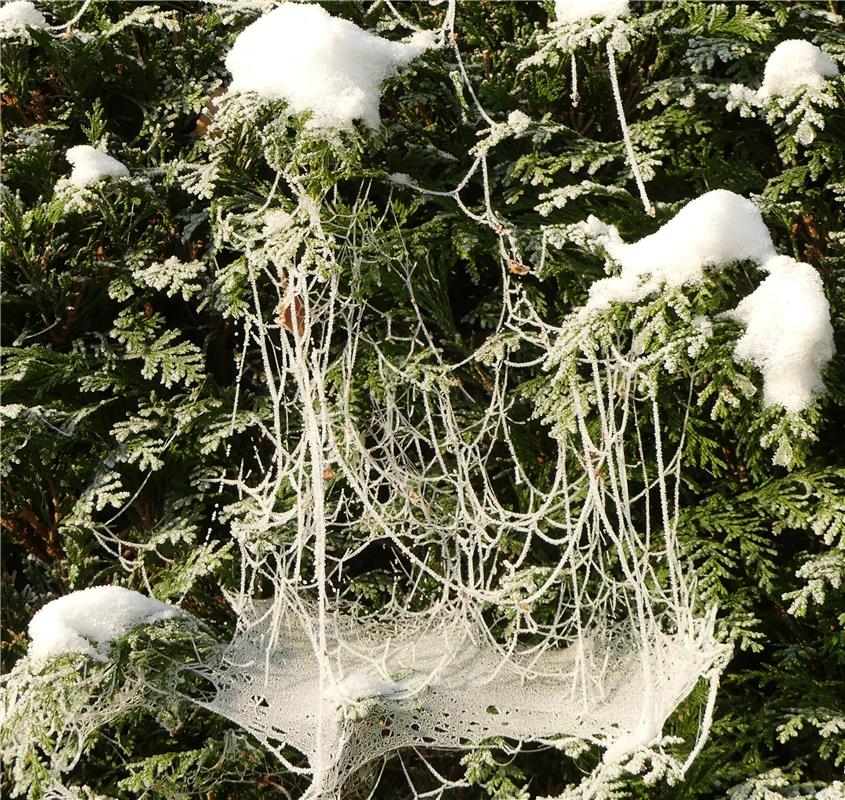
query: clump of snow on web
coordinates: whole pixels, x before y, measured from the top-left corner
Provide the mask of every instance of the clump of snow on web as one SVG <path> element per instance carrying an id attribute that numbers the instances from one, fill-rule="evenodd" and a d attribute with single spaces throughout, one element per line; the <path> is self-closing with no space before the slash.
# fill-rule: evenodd
<path id="1" fill-rule="evenodd" d="M 776 256 L 765 263 L 764 268 L 770 273 L 754 292 L 741 301 L 731 316 L 746 325 L 746 331 L 736 344 L 735 355 L 739 360 L 749 361 L 762 372 L 764 383 L 764 402 L 768 405 L 779 405 L 790 411 L 798 411 L 808 407 L 815 392 L 822 388 L 821 370 L 834 354 L 833 331 L 829 317 L 830 311 L 819 274 L 809 265 L 785 256 Z"/>
<path id="2" fill-rule="evenodd" d="M 264 216 L 264 225 L 262 235 L 266 238 L 271 237 L 286 229 L 291 223 L 293 219 L 291 214 L 281 209 L 271 209 L 266 212 Z"/>
<path id="3" fill-rule="evenodd" d="M 180 616 L 182 612 L 178 609 L 136 592 L 117 586 L 101 586 L 77 591 L 48 603 L 33 616 L 28 629 L 31 640 L 29 654 L 35 660 L 44 660 L 71 653 L 79 653 L 104 662 L 112 642 L 137 626 Z"/>
<path id="4" fill-rule="evenodd" d="M 324 692 L 324 699 L 328 701 L 330 706 L 341 710 L 344 715 L 354 718 L 358 715 L 364 715 L 369 711 L 370 707 L 385 700 L 398 698 L 408 693 L 408 686 L 402 683 L 391 680 L 387 680 L 363 670 L 350 673 L 340 680 L 330 684 Z"/>
<path id="5" fill-rule="evenodd" d="M 44 29 L 48 27 L 46 19 L 33 3 L 28 0 L 14 0 L 0 7 L 0 38 L 6 38 L 14 36 L 28 28 Z"/>
<path id="6" fill-rule="evenodd" d="M 612 258 L 622 266 L 620 275 L 599 280 L 590 289 L 587 310 L 606 308 L 611 302 L 637 302 L 656 292 L 664 284 L 675 287 L 694 284 L 703 280 L 705 268 L 721 266 L 735 261 L 752 260 L 761 263 L 775 254 L 770 235 L 757 208 L 748 200 L 728 190 L 716 190 L 707 193 L 690 202 L 656 232 L 632 244 L 625 243 L 614 226 L 609 226 L 591 215 L 585 226 L 586 232 L 598 241 Z"/>
<path id="7" fill-rule="evenodd" d="M 318 5 L 286 3 L 249 25 L 236 39 L 226 59 L 226 65 L 232 75 L 231 89 L 243 92 L 255 92 L 264 99 L 285 100 L 294 113 L 312 112 L 312 127 L 345 128 L 358 118 L 371 128 L 379 127 L 379 101 L 382 82 L 436 43 L 437 33 L 421 31 L 413 34 L 408 42 L 393 42 L 367 32 L 350 21 L 334 17 Z"/>
<path id="8" fill-rule="evenodd" d="M 626 15 L 628 11 L 628 0 L 556 0 L 555 7 L 556 19 L 561 22 L 568 22 L 596 17 L 611 19 Z"/>
<path id="9" fill-rule="evenodd" d="M 126 166 L 116 159 L 102 151 L 87 145 L 79 145 L 69 149 L 66 154 L 66 160 L 73 166 L 70 183 L 81 188 L 109 177 L 129 177 L 129 172 Z"/>
<path id="10" fill-rule="evenodd" d="M 828 55 L 817 46 L 806 40 L 791 39 L 780 43 L 770 55 L 765 65 L 763 82 L 756 96 L 761 100 L 777 96 L 786 96 L 805 86 L 820 86 L 829 78 L 837 76 L 839 72 L 838 67 Z"/>

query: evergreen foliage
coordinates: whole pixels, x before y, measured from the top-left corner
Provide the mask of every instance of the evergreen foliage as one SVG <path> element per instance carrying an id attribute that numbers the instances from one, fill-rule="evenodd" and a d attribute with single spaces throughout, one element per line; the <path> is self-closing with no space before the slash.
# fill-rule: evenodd
<path id="1" fill-rule="evenodd" d="M 180 605 L 205 623 L 201 630 L 171 621 L 120 639 L 107 665 L 67 656 L 45 673 L 10 674 L 3 692 L 30 697 L 22 717 L 2 719 L 5 796 L 112 798 L 257 798 L 298 795 L 303 781 L 236 727 L 194 703 L 208 687 L 179 669 L 213 641 L 225 641 L 237 623 L 225 595 L 237 588 L 239 551 L 229 527 L 255 511 L 218 477 L 257 450 L 269 414 L 259 358 L 241 359 L 244 311 L 252 302 L 248 248 L 270 237 L 261 210 L 268 198 L 295 221 L 277 245 L 323 271 L 331 264 L 296 215 L 304 213 L 274 184 L 277 168 L 295 173 L 338 239 L 350 221 L 372 235 L 355 252 L 372 330 L 388 313 L 399 330 L 416 322 L 407 287 L 391 264 L 405 256 L 414 266 L 414 294 L 440 354 L 456 362 L 482 346 L 499 353 L 513 342 L 488 336 L 501 310 L 499 238 L 448 197 L 419 193 L 414 186 L 450 194 L 483 151 L 490 169 L 476 172 L 459 194 L 467 210 L 483 213 L 485 186 L 518 254 L 507 266 L 545 319 L 558 324 L 585 301 L 590 284 L 606 275 L 605 257 L 576 224 L 594 214 L 632 241 L 652 232 L 692 198 L 721 187 L 750 198 L 760 207 L 778 250 L 818 269 L 829 298 L 838 354 L 824 372 L 826 390 L 802 413 L 763 406 L 761 374 L 731 355 L 741 327 L 724 315 L 762 279 L 750 264 L 735 264 L 700 285 L 664 291 L 635 306 L 617 304 L 552 346 L 529 378 L 511 390 L 525 426 L 516 452 L 534 455 L 537 480 L 543 481 L 546 429 L 573 427 L 573 381 L 589 403 L 592 379 L 581 371 L 573 344 L 592 341 L 597 349 L 637 336 L 649 361 L 639 391 L 657 393 L 666 435 L 684 433 L 680 541 L 697 574 L 701 607 L 718 604 L 720 633 L 735 649 L 720 686 L 710 739 L 682 782 L 665 781 L 658 762 L 606 786 L 606 797 L 756 800 L 801 796 L 845 798 L 845 99 L 843 77 L 755 108 L 730 86 L 758 87 L 767 55 L 784 39 L 814 40 L 845 70 L 845 25 L 837 3 L 632 2 L 632 15 L 585 38 L 548 30 L 551 3 L 459 2 L 456 43 L 479 101 L 495 122 L 481 118 L 450 47 L 430 50 L 384 86 L 380 128 L 316 133 L 279 103 L 241 97 L 215 103 L 229 79 L 222 61 L 239 30 L 273 2 L 93 2 L 66 34 L 37 30 L 3 44 L 3 319 L 2 663 L 7 674 L 26 651 L 26 624 L 44 602 L 78 588 L 114 582 Z M 602 758 L 599 749 L 562 741 L 560 749 L 504 755 L 499 748 L 431 756 L 444 776 L 470 784 L 455 791 L 461 797 L 577 796 L 578 777 Z M 67 186 L 66 149 L 84 142 L 106 150 L 129 167 L 130 176 L 75 189 Z M 605 44 L 613 35 L 623 103 L 655 218 L 640 203 L 613 104 Z M 394 40 L 408 34 L 386 3 L 325 2 L 329 11 Z M 374 559 L 350 578 L 349 593 L 375 608 L 391 590 L 385 565 Z M 395 757 L 385 767 L 376 797 L 407 797 L 406 768 L 421 792 L 430 776 Z M 477 419 L 489 393 L 483 363 L 462 372 L 465 422 Z M 702 686 L 676 711 L 663 734 L 694 740 L 704 693 Z M 364 351 L 352 395 L 362 416 L 382 387 Z M 446 6 L 413 2 L 399 10 L 422 27 L 438 28 Z M 51 25 L 72 20 L 81 3 L 58 0 L 43 7 Z M 539 549 L 521 590 L 542 579 L 555 557 Z M 355 776 L 343 796 L 368 797 L 380 770 Z M 524 501 L 504 453 L 501 476 L 516 508 Z M 263 274 L 256 290 L 268 309 L 276 297 L 271 275 Z M 289 335 L 297 336 L 296 305 L 276 311 Z M 431 353 L 420 356 L 420 376 L 437 380 Z M 62 785 L 46 767 L 51 756 L 65 761 Z M 578 105 L 573 104 L 569 54 L 578 64 Z M 63 727 L 69 708 L 83 714 L 76 729 Z M 296 499 L 279 489 L 278 506 L 288 509 Z M 387 198 L 397 219 L 381 225 Z M 290 420 L 286 436 L 300 437 L 299 420 Z"/>

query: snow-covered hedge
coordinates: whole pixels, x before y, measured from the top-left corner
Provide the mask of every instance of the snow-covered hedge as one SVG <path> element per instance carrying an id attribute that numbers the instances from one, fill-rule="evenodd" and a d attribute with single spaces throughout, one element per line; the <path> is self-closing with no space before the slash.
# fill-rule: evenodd
<path id="1" fill-rule="evenodd" d="M 32 798 L 345 797 L 764 798 L 843 795 L 845 671 L 841 633 L 845 610 L 845 391 L 843 270 L 845 266 L 845 25 L 834 4 L 560 0 L 543 3 L 297 3 L 278 0 L 213 0 L 200 4 L 12 0 L 0 7 L 4 112 L 2 209 L 3 331 L 3 667 L 0 742 L 3 794 Z"/>

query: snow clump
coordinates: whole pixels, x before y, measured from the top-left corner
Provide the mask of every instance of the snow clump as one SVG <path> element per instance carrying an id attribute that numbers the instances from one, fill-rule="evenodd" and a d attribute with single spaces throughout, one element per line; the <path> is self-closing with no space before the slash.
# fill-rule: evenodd
<path id="1" fill-rule="evenodd" d="M 690 202 L 656 232 L 632 244 L 623 242 L 616 229 L 591 216 L 586 223 L 586 229 L 621 266 L 621 275 L 596 281 L 591 288 L 586 308 L 590 310 L 605 308 L 612 302 L 637 302 L 656 292 L 663 284 L 675 287 L 698 283 L 703 280 L 705 268 L 722 266 L 735 261 L 750 260 L 761 263 L 775 255 L 774 247 L 759 210 L 749 200 L 727 190 L 716 190 L 704 194 Z"/>
<path id="2" fill-rule="evenodd" d="M 359 671 L 351 674 L 330 687 L 327 693 L 329 699 L 335 701 L 341 705 L 352 704 L 367 700 L 381 698 L 388 698 L 403 692 L 407 688 L 398 682 L 384 680 L 376 676 Z"/>
<path id="3" fill-rule="evenodd" d="M 626 15 L 628 11 L 628 0 L 556 0 L 555 7 L 556 19 L 560 22 L 569 22 L 597 17 L 611 19 Z"/>
<path id="4" fill-rule="evenodd" d="M 37 9 L 33 3 L 28 0 L 14 0 L 0 7 L 0 39 L 14 36 L 28 28 L 44 29 L 48 27 L 47 22 L 41 11 Z"/>
<path id="5" fill-rule="evenodd" d="M 367 32 L 350 21 L 331 16 L 325 9 L 315 4 L 285 3 L 245 28 L 234 42 L 225 63 L 232 76 L 231 90 L 254 93 L 267 100 L 285 100 L 293 113 L 312 112 L 310 126 L 321 128 L 349 128 L 357 118 L 373 129 L 379 126 L 379 101 L 382 82 L 436 43 L 437 33 L 424 31 L 414 33 L 408 42 L 393 42 Z"/>
<path id="6" fill-rule="evenodd" d="M 765 65 L 763 82 L 757 93 L 758 99 L 763 100 L 776 96 L 786 96 L 805 86 L 820 86 L 829 78 L 837 76 L 839 72 L 838 67 L 828 55 L 817 46 L 806 40 L 791 39 L 781 42 L 770 55 Z"/>
<path id="7" fill-rule="evenodd" d="M 799 411 L 809 407 L 814 393 L 822 388 L 821 369 L 834 355 L 833 331 L 830 320 L 830 310 L 818 272 L 810 265 L 785 256 L 775 256 L 763 265 L 769 274 L 756 290 L 742 300 L 730 316 L 747 326 L 745 332 L 736 344 L 735 356 L 738 360 L 750 362 L 762 372 L 764 387 L 764 404 L 779 405 L 790 411 Z"/>
<path id="8" fill-rule="evenodd" d="M 89 656 L 99 661 L 105 661 L 112 642 L 140 625 L 177 617 L 183 614 L 180 610 L 134 591 L 117 586 L 101 586 L 73 592 L 49 603 L 39 610 L 31 620 L 28 629 L 31 640 L 29 654 L 36 662 L 71 653 L 78 653 Z"/>
<path id="9" fill-rule="evenodd" d="M 88 145 L 79 145 L 69 149 L 66 154 L 66 159 L 73 167 L 70 183 L 80 188 L 96 182 L 108 177 L 129 177 L 129 172 L 126 166 L 116 159 L 103 152 Z"/>

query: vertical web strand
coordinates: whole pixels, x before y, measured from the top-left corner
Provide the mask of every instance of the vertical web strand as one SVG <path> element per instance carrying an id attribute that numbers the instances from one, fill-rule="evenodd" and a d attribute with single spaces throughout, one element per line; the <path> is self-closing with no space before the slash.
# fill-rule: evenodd
<path id="1" fill-rule="evenodd" d="M 625 116 L 618 81 L 614 51 L 612 46 L 609 42 L 607 48 L 610 79 L 618 117 L 621 127 L 628 161 L 633 173 L 641 200 L 646 211 L 650 216 L 654 216 L 655 210 L 648 197 L 636 157 Z"/>

